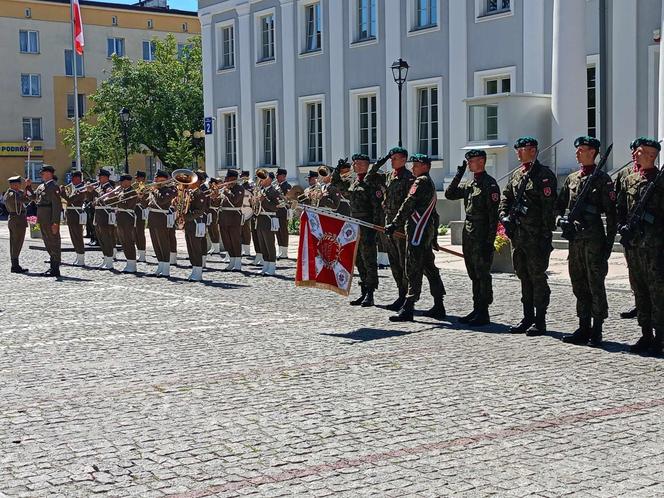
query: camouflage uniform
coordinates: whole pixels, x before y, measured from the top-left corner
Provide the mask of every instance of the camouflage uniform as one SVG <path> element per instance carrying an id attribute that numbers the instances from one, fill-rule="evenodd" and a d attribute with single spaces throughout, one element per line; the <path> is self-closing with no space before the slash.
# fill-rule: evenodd
<path id="1" fill-rule="evenodd" d="M 340 214 L 350 216 L 350 200 L 349 188 L 351 184 L 351 180 L 348 178 L 341 177 L 340 166 L 339 164 L 332 173 L 331 185 L 337 189 L 340 195 L 340 200 L 337 212 Z M 345 160 L 341 160 L 340 164 L 347 164 Z"/>
<path id="2" fill-rule="evenodd" d="M 616 198 L 620 198 L 620 192 L 624 179 L 632 173 L 638 173 L 639 169 L 636 164 L 632 164 L 620 170 L 614 181 L 614 186 Z M 626 319 L 633 319 L 637 317 L 637 313 L 636 304 L 632 309 L 620 313 L 620 317 Z M 629 248 L 623 247 L 624 256 L 627 264 L 628 258 Z M 631 150 L 634 150 L 633 146 Z"/>

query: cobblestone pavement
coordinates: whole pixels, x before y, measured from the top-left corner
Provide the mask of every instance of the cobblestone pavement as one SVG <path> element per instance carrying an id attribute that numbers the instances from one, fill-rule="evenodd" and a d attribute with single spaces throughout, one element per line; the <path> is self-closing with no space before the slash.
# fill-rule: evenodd
<path id="1" fill-rule="evenodd" d="M 564 278 L 554 279 L 549 336 L 539 338 L 505 335 L 506 326 L 519 316 L 518 284 L 513 276 L 495 277 L 497 303 L 491 308 L 496 324 L 476 331 L 462 329 L 454 318 L 468 311 L 469 282 L 461 269 L 443 267 L 450 319 L 441 323 L 420 317 L 412 324 L 390 324 L 387 310 L 349 308 L 345 299 L 329 292 L 293 287 L 294 261 L 279 262 L 279 277 L 258 277 L 253 266 L 242 274 L 223 273 L 216 257 L 203 285 L 184 281 L 189 272 L 182 252 L 172 280 L 63 266 L 63 281 L 10 274 L 5 222 L 0 225 L 0 269 L 3 300 L 0 304 L 0 496 L 209 496 L 475 496 L 496 495 L 663 496 L 664 396 L 663 360 L 627 354 L 625 345 L 637 339 L 636 323 L 614 318 L 633 298 L 622 282 L 612 283 L 608 293 L 613 317 L 608 323 L 604 350 L 564 345 L 559 339 L 575 327 L 571 289 Z M 22 260 L 33 273 L 45 269 L 45 252 L 25 249 Z M 395 291 L 387 270 L 382 270 L 377 302 L 391 302 Z M 102 261 L 98 251 L 87 256 L 90 263 Z M 140 270 L 154 269 L 154 258 L 149 265 L 139 264 Z M 428 295 L 419 305 L 420 309 L 432 304 Z"/>

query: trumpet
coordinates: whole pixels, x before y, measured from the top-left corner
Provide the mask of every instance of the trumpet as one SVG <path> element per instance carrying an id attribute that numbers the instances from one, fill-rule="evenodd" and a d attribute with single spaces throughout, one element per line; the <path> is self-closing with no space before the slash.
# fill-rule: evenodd
<path id="1" fill-rule="evenodd" d="M 108 199 L 119 193 L 122 189 L 123 188 L 119 185 L 95 199 L 94 204 L 98 205 Z"/>

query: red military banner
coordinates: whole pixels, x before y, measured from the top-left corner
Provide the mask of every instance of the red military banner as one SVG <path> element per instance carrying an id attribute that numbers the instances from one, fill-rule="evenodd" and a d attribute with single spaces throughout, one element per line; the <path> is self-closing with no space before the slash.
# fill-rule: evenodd
<path id="1" fill-rule="evenodd" d="M 314 287 L 331 290 L 345 296 L 349 296 L 360 230 L 358 224 L 321 213 L 312 211 L 305 208 L 300 219 L 300 234 L 295 286 Z"/>

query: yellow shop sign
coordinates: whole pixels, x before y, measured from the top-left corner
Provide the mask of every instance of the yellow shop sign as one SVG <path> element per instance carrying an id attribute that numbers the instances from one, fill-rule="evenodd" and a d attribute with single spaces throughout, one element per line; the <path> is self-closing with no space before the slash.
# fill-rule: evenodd
<path id="1" fill-rule="evenodd" d="M 28 156 L 28 145 L 24 142 L 0 142 L 0 155 L 5 157 L 10 156 L 15 157 L 20 156 L 18 157 Z M 30 153 L 31 157 L 43 157 L 43 146 L 41 142 L 38 143 L 34 142 L 31 145 L 32 149 Z"/>

